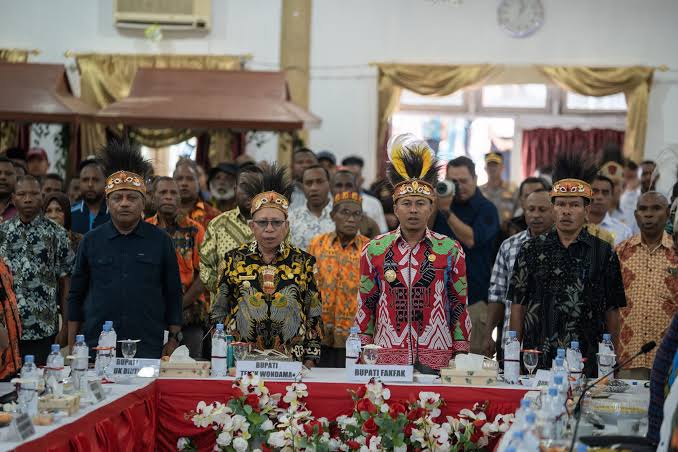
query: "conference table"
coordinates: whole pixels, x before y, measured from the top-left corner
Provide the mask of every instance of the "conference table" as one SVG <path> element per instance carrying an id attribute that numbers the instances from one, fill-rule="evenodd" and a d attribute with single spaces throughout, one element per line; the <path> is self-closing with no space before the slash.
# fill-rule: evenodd
<path id="1" fill-rule="evenodd" d="M 76 415 L 62 419 L 50 426 L 36 426 L 36 433 L 25 442 L 7 440 L 0 436 L 0 452 L 13 450 L 20 451 L 174 451 L 179 437 L 192 437 L 200 450 L 210 450 L 215 440 L 215 432 L 195 427 L 186 414 L 194 410 L 199 402 L 227 401 L 233 394 L 233 378 L 136 378 L 128 384 L 106 384 L 109 394 L 104 401 L 81 409 Z M 489 402 L 486 413 L 491 420 L 498 414 L 514 413 L 528 389 L 522 386 L 503 385 L 491 386 L 452 386 L 433 383 L 415 376 L 415 382 L 405 384 L 387 383 L 391 393 L 391 400 L 405 400 L 416 399 L 420 391 L 432 391 L 440 393 L 446 404 L 443 409 L 443 415 L 455 415 L 464 408 L 471 408 L 476 402 Z M 316 417 L 325 417 L 332 420 L 343 414 L 350 414 L 354 408 L 348 389 L 357 390 L 363 383 L 348 381 L 344 369 L 314 369 L 303 380 L 308 388 L 307 406 Z M 286 393 L 285 388 L 290 382 L 271 382 L 265 382 L 271 393 Z M 6 428 L 0 430 L 0 435 L 7 433 Z"/>

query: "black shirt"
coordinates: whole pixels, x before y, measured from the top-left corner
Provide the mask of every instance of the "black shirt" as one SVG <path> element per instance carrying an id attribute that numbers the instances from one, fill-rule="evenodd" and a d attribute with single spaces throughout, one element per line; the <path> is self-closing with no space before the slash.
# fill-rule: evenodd
<path id="1" fill-rule="evenodd" d="M 468 284 L 468 306 L 480 301 L 487 301 L 490 279 L 496 249 L 495 241 L 500 229 L 499 218 L 497 210 L 493 203 L 483 196 L 480 190 L 476 189 L 474 194 L 467 202 L 462 202 L 455 199 L 450 209 L 461 221 L 473 229 L 474 237 L 474 245 L 471 249 L 460 241 L 465 253 Z M 459 240 L 454 234 L 449 237 Z"/>
<path id="2" fill-rule="evenodd" d="M 182 325 L 182 291 L 176 254 L 170 236 L 155 226 L 141 221 L 129 235 L 120 234 L 110 221 L 86 234 L 80 243 L 68 298 L 68 320 L 83 322 L 81 330 L 89 347 L 97 345 L 99 335 L 106 320 L 112 320 L 118 339 L 140 339 L 135 357 L 159 359 L 162 351 L 164 330 L 170 325 Z"/>
<path id="3" fill-rule="evenodd" d="M 543 353 L 541 367 L 549 368 L 558 348 L 568 348 L 571 341 L 579 341 L 583 356 L 588 359 L 585 365 L 585 374 L 592 376 L 597 366 L 596 353 L 603 333 L 608 332 L 605 314 L 610 310 L 625 307 L 626 302 L 619 260 L 609 243 L 589 234 L 584 228 L 575 240 L 565 249 L 554 227 L 550 232 L 531 239 L 524 243 L 516 259 L 507 296 L 513 303 L 525 306 L 523 347 L 527 349 L 540 349 Z"/>

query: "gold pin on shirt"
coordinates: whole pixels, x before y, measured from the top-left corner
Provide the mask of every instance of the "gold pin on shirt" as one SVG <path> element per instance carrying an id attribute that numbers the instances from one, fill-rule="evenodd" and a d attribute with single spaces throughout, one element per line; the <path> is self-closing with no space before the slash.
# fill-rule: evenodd
<path id="1" fill-rule="evenodd" d="M 434 262 L 436 260 L 436 256 L 432 254 L 428 255 L 428 258 L 429 262 Z"/>
<path id="2" fill-rule="evenodd" d="M 390 283 L 396 280 L 396 272 L 393 270 L 387 270 L 385 273 L 385 279 Z"/>

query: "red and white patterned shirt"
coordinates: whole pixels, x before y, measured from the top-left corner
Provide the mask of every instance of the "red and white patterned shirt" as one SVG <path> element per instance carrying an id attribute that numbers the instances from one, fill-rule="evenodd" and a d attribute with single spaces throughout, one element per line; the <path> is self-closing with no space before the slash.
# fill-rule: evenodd
<path id="1" fill-rule="evenodd" d="M 471 321 L 466 311 L 467 289 L 465 257 L 462 247 L 458 242 L 446 236 L 427 230 L 425 237 L 412 249 L 398 229 L 374 238 L 363 248 L 361 258 L 361 283 L 355 324 L 359 327 L 362 344 L 373 343 L 380 346 L 379 364 L 416 364 L 417 361 L 426 366 L 437 369 L 447 366 L 451 358 L 458 352 L 468 352 Z"/>

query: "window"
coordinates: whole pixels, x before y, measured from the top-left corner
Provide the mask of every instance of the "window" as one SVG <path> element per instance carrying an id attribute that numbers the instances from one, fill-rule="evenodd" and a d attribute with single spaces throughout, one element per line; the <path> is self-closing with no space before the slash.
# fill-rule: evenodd
<path id="1" fill-rule="evenodd" d="M 174 169 L 179 158 L 184 157 L 195 159 L 196 155 L 197 141 L 197 137 L 192 137 L 187 140 L 177 144 L 162 148 L 152 148 L 144 146 L 141 147 L 142 155 L 152 161 L 155 174 L 161 176 L 172 176 Z"/>
<path id="2" fill-rule="evenodd" d="M 481 90 L 481 96 L 480 107 L 484 109 L 521 110 L 525 109 L 545 111 L 548 109 L 548 103 L 549 99 L 547 86 L 543 84 L 514 84 L 512 85 L 491 85 L 483 86 Z"/>
<path id="3" fill-rule="evenodd" d="M 400 97 L 400 106 L 401 110 L 421 111 L 467 111 L 466 95 L 463 91 L 459 91 L 450 95 L 441 97 L 435 96 L 425 96 L 406 90 L 402 90 Z"/>
<path id="4" fill-rule="evenodd" d="M 599 97 L 582 95 L 570 92 L 564 92 L 563 112 L 594 113 L 615 113 L 626 112 L 627 108 L 625 96 L 623 93 Z"/>

